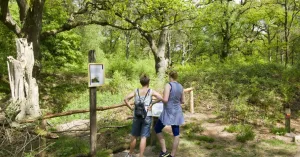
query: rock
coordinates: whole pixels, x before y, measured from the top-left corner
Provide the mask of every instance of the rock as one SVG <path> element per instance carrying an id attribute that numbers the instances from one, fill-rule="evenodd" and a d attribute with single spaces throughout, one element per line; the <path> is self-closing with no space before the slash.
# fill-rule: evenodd
<path id="1" fill-rule="evenodd" d="M 88 129 L 89 127 L 89 120 L 74 120 L 74 121 L 67 123 L 58 125 L 56 128 L 57 131 L 61 131 L 74 130 L 79 130 Z"/>
<path id="2" fill-rule="evenodd" d="M 1 112 L 0 113 L 0 123 L 4 121 L 5 121 L 6 118 L 5 113 Z"/>
<path id="3" fill-rule="evenodd" d="M 300 145 L 300 135 L 297 135 L 293 138 L 296 140 L 294 140 L 296 144 L 296 145 Z"/>

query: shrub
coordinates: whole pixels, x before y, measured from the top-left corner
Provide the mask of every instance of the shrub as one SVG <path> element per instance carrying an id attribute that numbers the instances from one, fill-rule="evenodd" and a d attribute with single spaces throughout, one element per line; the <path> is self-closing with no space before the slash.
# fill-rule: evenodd
<path id="1" fill-rule="evenodd" d="M 224 130 L 231 133 L 237 133 L 236 138 L 237 141 L 239 142 L 243 142 L 243 143 L 249 140 L 253 140 L 255 138 L 255 134 L 253 130 L 253 127 L 249 125 L 237 124 L 239 125 L 230 125 L 230 126 L 225 128 Z"/>
<path id="2" fill-rule="evenodd" d="M 225 118 L 226 121 L 233 122 L 240 121 L 252 123 L 258 121 L 268 124 L 272 124 L 279 120 L 283 120 L 282 107 L 285 103 L 296 104 L 297 100 L 297 91 L 299 91 L 300 73 L 296 66 L 285 68 L 283 65 L 271 63 L 242 61 L 234 61 L 230 60 L 223 63 L 213 62 L 201 62 L 194 64 L 187 64 L 184 66 L 177 66 L 175 69 L 179 72 L 180 76 L 178 81 L 182 83 L 185 87 L 192 86 L 194 87 L 197 95 L 200 99 L 212 102 L 216 104 L 217 114 Z"/>
<path id="3" fill-rule="evenodd" d="M 271 133 L 282 136 L 286 134 L 287 132 L 285 128 L 283 127 L 275 127 L 271 128 Z"/>
<path id="4" fill-rule="evenodd" d="M 122 72 L 117 71 L 116 70 L 113 74 L 112 80 L 109 83 L 110 88 L 112 93 L 115 94 L 113 93 L 118 93 L 120 89 L 124 89 L 125 83 L 126 82 L 128 81 L 126 77 Z"/>
<path id="5" fill-rule="evenodd" d="M 114 56 L 115 58 L 113 61 L 112 58 L 107 69 L 107 76 L 109 77 L 113 77 L 116 72 L 119 71 L 117 72 L 121 73 L 128 78 L 131 79 L 134 77 L 134 62 L 130 60 L 120 59 L 119 60 L 118 56 Z"/>

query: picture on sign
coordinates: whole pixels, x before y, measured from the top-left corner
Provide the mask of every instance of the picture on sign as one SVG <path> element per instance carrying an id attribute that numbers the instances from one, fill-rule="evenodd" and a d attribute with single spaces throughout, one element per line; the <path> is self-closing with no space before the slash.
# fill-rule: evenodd
<path id="1" fill-rule="evenodd" d="M 104 65 L 102 64 L 94 63 L 90 63 L 89 66 L 88 71 L 89 69 L 89 87 L 93 87 L 102 86 L 104 83 Z"/>
<path id="2" fill-rule="evenodd" d="M 160 117 L 161 114 L 163 110 L 163 103 L 162 102 L 158 102 L 158 103 L 153 104 L 152 109 L 152 116 L 155 117 Z"/>

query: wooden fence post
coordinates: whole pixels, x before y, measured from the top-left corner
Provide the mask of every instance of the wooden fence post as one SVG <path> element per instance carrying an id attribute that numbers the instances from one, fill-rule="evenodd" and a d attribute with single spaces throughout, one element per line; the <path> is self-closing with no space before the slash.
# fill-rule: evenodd
<path id="1" fill-rule="evenodd" d="M 194 99 L 193 90 L 191 90 L 190 93 L 190 111 L 193 115 L 194 111 Z"/>
<path id="2" fill-rule="evenodd" d="M 290 119 L 291 113 L 291 109 L 288 107 L 286 107 L 285 110 L 285 128 L 288 134 L 289 133 L 291 132 Z"/>
<path id="3" fill-rule="evenodd" d="M 92 157 L 96 157 L 96 151 L 97 137 L 96 114 L 96 102 L 97 92 L 96 87 L 91 87 L 89 88 L 90 100 L 90 156 Z M 89 63 L 94 63 L 96 62 L 95 51 L 90 49 L 88 59 L 89 57 Z"/>

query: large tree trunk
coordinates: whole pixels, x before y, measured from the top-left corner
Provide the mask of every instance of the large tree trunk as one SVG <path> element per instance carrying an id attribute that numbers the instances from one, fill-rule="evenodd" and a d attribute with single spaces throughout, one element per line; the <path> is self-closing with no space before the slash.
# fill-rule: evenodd
<path id="1" fill-rule="evenodd" d="M 158 79 L 162 82 L 160 83 L 164 83 L 164 78 L 167 68 L 167 60 L 165 57 L 165 51 L 167 38 L 167 28 L 163 28 L 160 33 L 157 44 L 155 40 L 150 34 L 143 32 L 141 32 L 142 36 L 148 41 L 149 45 L 154 56 L 155 62 L 155 68 Z"/>
<path id="2" fill-rule="evenodd" d="M 12 98 L 11 103 L 8 107 L 8 110 L 12 111 L 19 112 L 16 117 L 16 120 L 22 120 L 25 118 L 35 118 L 41 115 L 39 104 L 39 99 L 38 86 L 36 82 L 36 79 L 32 77 L 34 62 L 33 46 L 31 42 L 30 45 L 25 38 L 20 38 L 16 40 L 17 52 L 17 59 L 15 59 L 11 56 L 8 57 L 9 61 L 7 62 L 8 66 L 10 85 Z"/>
<path id="3" fill-rule="evenodd" d="M 45 0 L 34 0 L 33 5 L 27 12 L 26 15 L 28 16 L 24 19 L 24 26 L 22 29 L 23 34 L 24 32 L 24 37 L 28 39 L 28 42 L 33 43 L 33 49 L 35 61 L 33 72 L 33 76 L 36 77 L 38 77 L 41 69 L 41 57 L 42 59 L 40 48 L 40 36 L 42 28 L 42 20 L 44 4 Z"/>
<path id="4" fill-rule="evenodd" d="M 167 61 L 165 57 L 165 52 L 167 36 L 167 28 L 164 28 L 160 33 L 159 39 L 158 42 L 158 48 L 152 46 L 152 48 L 151 49 L 154 54 L 155 60 L 155 66 L 156 72 L 158 76 L 159 80 L 164 80 L 164 78 L 167 68 Z M 152 42 L 154 42 L 153 40 Z"/>

